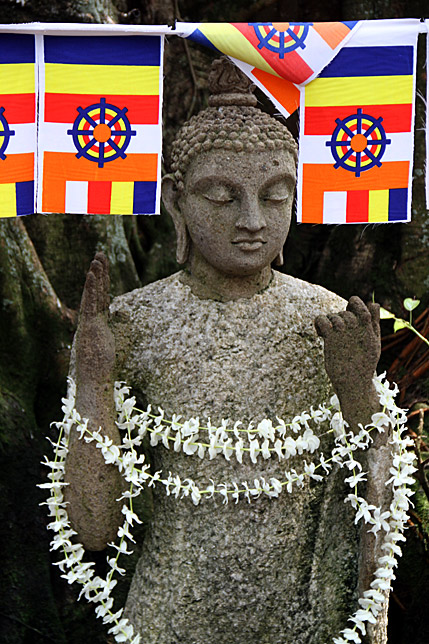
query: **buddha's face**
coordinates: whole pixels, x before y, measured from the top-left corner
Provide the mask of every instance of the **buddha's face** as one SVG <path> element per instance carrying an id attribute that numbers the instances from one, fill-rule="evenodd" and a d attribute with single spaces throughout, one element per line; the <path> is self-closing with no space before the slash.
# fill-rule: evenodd
<path id="1" fill-rule="evenodd" d="M 191 164 L 186 174 L 184 190 L 179 200 L 179 206 L 195 252 L 199 253 L 209 264 L 227 275 L 253 275 L 269 265 L 281 252 L 289 230 L 295 183 L 295 161 L 291 153 L 286 150 L 261 152 L 240 153 L 219 149 L 200 154 Z"/>

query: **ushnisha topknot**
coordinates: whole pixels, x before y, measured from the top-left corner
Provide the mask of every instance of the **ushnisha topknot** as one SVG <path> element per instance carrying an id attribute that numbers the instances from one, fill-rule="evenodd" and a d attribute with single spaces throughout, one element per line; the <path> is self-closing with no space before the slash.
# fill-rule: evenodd
<path id="1" fill-rule="evenodd" d="M 200 153 L 216 149 L 230 150 L 234 152 L 249 152 L 282 149 L 288 150 L 297 158 L 297 144 L 288 129 L 274 118 L 257 108 L 257 100 L 253 93 L 254 86 L 235 64 L 225 56 L 213 62 L 209 78 L 209 85 L 211 93 L 209 100 L 209 107 L 194 116 L 179 130 L 173 143 L 171 156 L 172 168 L 178 189 L 183 191 L 184 185 L 183 178 L 193 158 Z"/>

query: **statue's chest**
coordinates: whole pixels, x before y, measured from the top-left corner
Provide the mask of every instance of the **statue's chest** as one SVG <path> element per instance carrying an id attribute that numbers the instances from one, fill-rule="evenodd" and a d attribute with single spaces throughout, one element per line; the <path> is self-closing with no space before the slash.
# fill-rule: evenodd
<path id="1" fill-rule="evenodd" d="M 208 305 L 191 308 L 185 311 L 168 309 L 163 316 L 146 318 L 145 324 L 139 326 L 127 360 L 124 376 L 130 384 L 143 394 L 146 401 L 164 408 L 166 412 L 209 417 L 215 422 L 227 417 L 246 420 L 295 414 L 305 407 L 322 401 L 327 391 L 327 382 L 323 367 L 321 346 L 312 326 L 300 316 L 299 311 L 288 311 L 287 306 L 281 312 L 269 307 L 246 302 L 229 307 L 214 302 Z"/>

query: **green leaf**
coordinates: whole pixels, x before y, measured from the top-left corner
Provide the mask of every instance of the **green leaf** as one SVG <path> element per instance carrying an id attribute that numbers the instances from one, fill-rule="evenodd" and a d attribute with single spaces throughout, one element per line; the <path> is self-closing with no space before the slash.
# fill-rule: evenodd
<path id="1" fill-rule="evenodd" d="M 408 298 L 404 299 L 403 304 L 406 310 L 411 311 L 412 311 L 420 304 L 420 300 L 417 299 Z"/>
<path id="2" fill-rule="evenodd" d="M 405 320 L 399 319 L 395 319 L 394 326 L 394 332 L 396 332 L 401 329 L 409 326 L 409 322 L 408 324 Z"/>
<path id="3" fill-rule="evenodd" d="M 390 312 L 382 307 L 380 307 L 380 319 L 386 319 L 393 318 L 396 316 Z"/>

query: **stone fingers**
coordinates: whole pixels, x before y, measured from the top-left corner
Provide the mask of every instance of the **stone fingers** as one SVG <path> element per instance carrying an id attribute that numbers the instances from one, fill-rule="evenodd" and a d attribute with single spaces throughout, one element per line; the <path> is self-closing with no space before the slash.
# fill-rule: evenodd
<path id="1" fill-rule="evenodd" d="M 319 336 L 325 339 L 333 332 L 337 332 L 341 334 L 348 332 L 354 332 L 358 327 L 367 328 L 370 332 L 371 328 L 378 339 L 380 335 L 379 318 L 379 304 L 371 303 L 366 306 L 362 300 L 356 296 L 352 296 L 349 301 L 346 310 L 335 314 L 321 315 L 316 318 L 315 322 L 316 330 Z"/>
<path id="2" fill-rule="evenodd" d="M 377 338 L 380 338 L 380 305 L 376 303 L 369 303 L 367 307 L 370 313 L 371 317 L 373 330 Z"/>
<path id="3" fill-rule="evenodd" d="M 89 270 L 87 274 L 84 289 L 82 296 L 80 313 L 85 317 L 94 317 L 97 312 L 97 282 L 96 277 L 92 271 L 93 270 Z"/>
<path id="4" fill-rule="evenodd" d="M 105 311 L 109 307 L 110 301 L 110 285 L 109 266 L 109 262 L 105 254 L 100 251 L 96 253 L 94 260 L 95 261 L 99 262 L 102 268 L 102 271 L 99 288 L 99 300 L 100 312 Z"/>
<path id="5" fill-rule="evenodd" d="M 342 311 L 338 313 L 338 316 L 342 318 L 346 326 L 351 329 L 356 329 L 358 325 L 358 321 L 356 316 L 350 311 L 346 310 L 347 311 Z"/>
<path id="6" fill-rule="evenodd" d="M 344 311 L 337 314 L 329 314 L 325 316 L 322 315 L 317 317 L 315 321 L 316 329 L 319 336 L 325 339 L 331 332 L 336 332 L 343 334 L 349 330 L 355 329 L 358 325 L 358 323 L 355 315 L 348 311 Z"/>
<path id="7" fill-rule="evenodd" d="M 357 296 L 352 296 L 349 300 L 346 310 L 356 316 L 357 321 L 361 324 L 365 326 L 372 322 L 371 314 L 367 307 L 361 299 Z"/>
<path id="8" fill-rule="evenodd" d="M 323 315 L 318 315 L 315 320 L 315 326 L 317 334 L 324 339 L 326 339 L 332 330 L 332 325 L 330 321 L 327 316 Z"/>
<path id="9" fill-rule="evenodd" d="M 104 253 L 98 252 L 91 264 L 87 275 L 81 303 L 81 312 L 86 318 L 94 317 L 98 314 L 107 312 L 110 300 L 109 290 L 110 286 L 109 271 L 108 261 Z"/>

